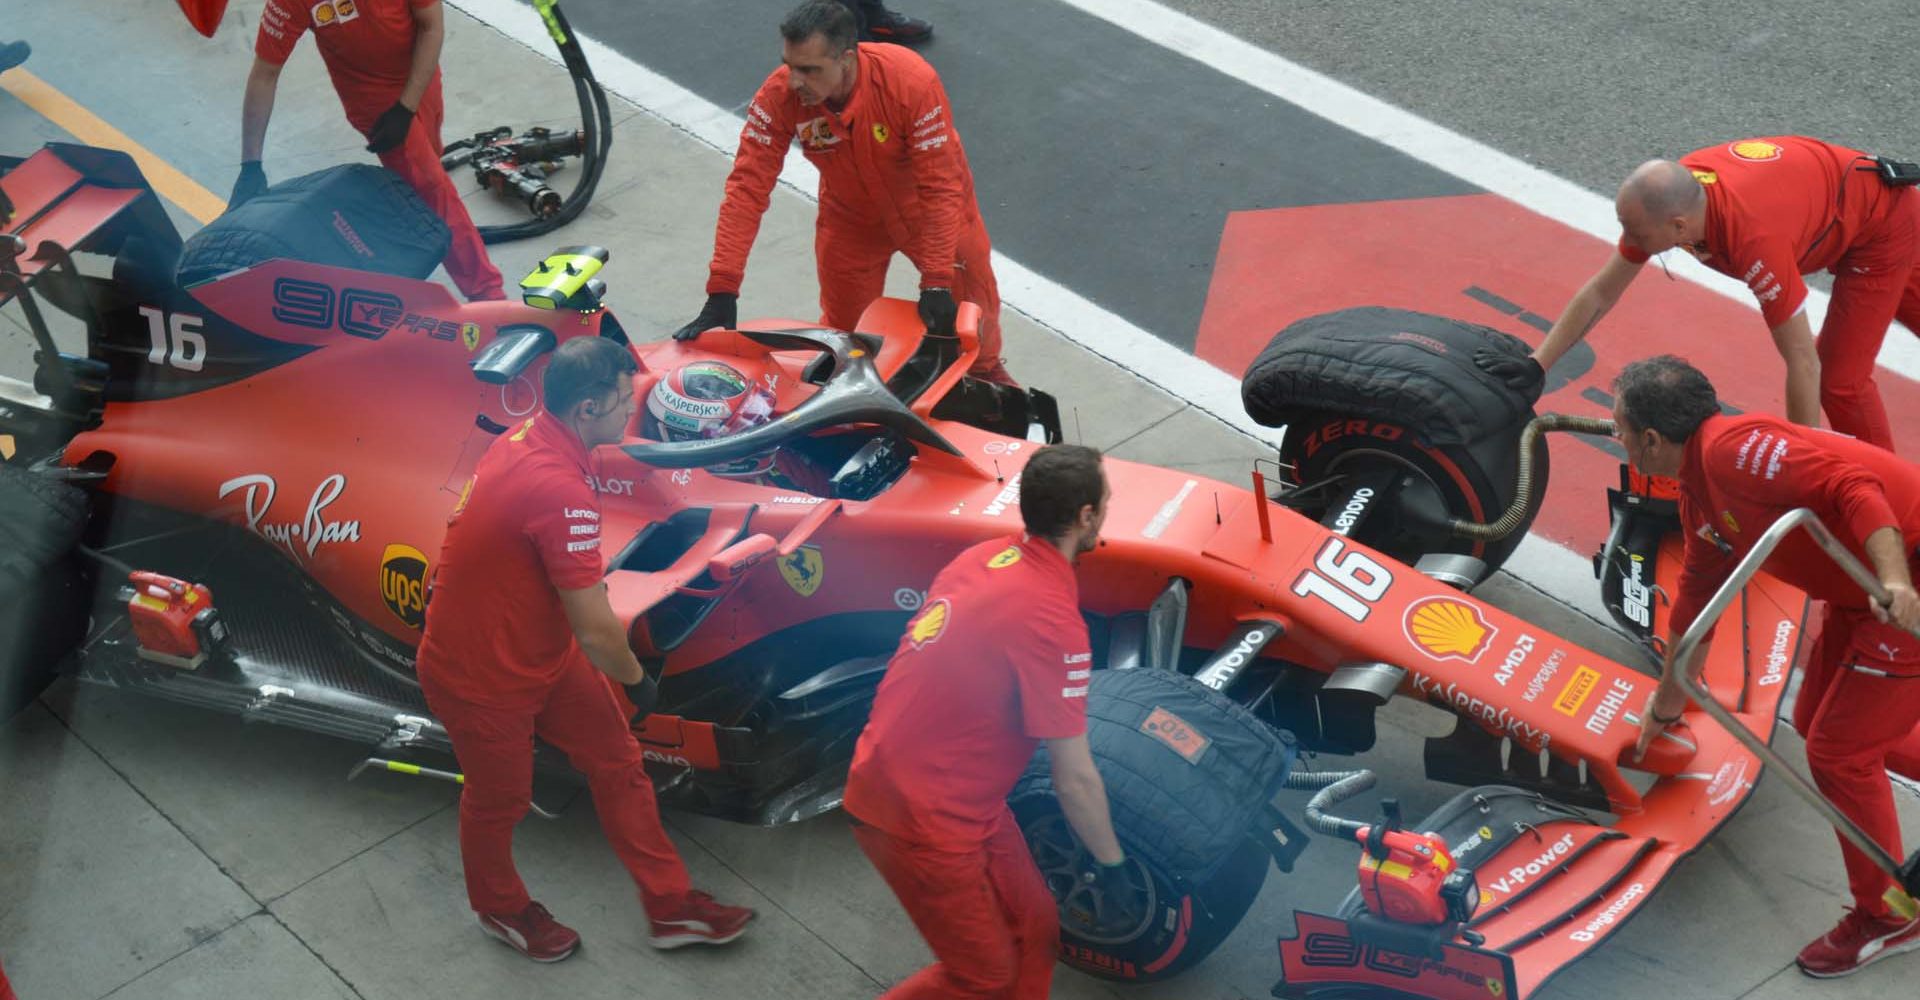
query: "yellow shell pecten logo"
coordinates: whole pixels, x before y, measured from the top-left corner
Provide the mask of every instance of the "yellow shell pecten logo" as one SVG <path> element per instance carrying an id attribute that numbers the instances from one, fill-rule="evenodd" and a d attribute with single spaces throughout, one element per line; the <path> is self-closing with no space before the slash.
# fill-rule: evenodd
<path id="1" fill-rule="evenodd" d="M 1438 660 L 1456 659 L 1469 663 L 1476 662 L 1497 634 L 1497 629 L 1489 623 L 1474 605 L 1449 597 L 1428 597 L 1415 602 L 1408 607 L 1404 619 L 1404 628 L 1409 641 L 1428 655 Z"/>
<path id="2" fill-rule="evenodd" d="M 950 603 L 943 597 L 927 605 L 910 623 L 908 631 L 908 640 L 914 649 L 919 649 L 936 640 L 944 631 L 950 615 Z"/>
<path id="3" fill-rule="evenodd" d="M 1778 159 L 1782 153 L 1782 148 L 1773 143 L 1756 139 L 1733 142 L 1729 148 L 1732 154 L 1741 159 L 1756 162 L 1764 162 Z"/>

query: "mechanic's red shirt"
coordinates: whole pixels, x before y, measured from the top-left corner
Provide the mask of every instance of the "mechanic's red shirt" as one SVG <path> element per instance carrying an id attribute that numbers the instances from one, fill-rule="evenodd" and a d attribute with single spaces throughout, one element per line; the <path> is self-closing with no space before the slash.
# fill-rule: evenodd
<path id="1" fill-rule="evenodd" d="M 1689 153 L 1678 161 L 1694 173 L 1708 195 L 1704 264 L 1746 283 L 1755 296 L 1769 328 L 1779 327 L 1803 307 L 1807 290 L 1801 275 L 1844 266 L 1863 271 L 1882 264 L 1863 251 L 1896 211 L 1911 211 L 1906 190 L 1889 188 L 1878 177 L 1866 153 L 1804 137 L 1780 136 L 1735 141 Z M 1617 251 L 1630 262 L 1644 263 L 1649 257 L 1621 236 Z"/>
<path id="2" fill-rule="evenodd" d="M 950 102 L 938 75 L 922 57 L 901 45 L 858 44 L 856 81 L 845 107 L 837 112 L 824 106 L 804 107 L 789 86 L 790 71 L 784 64 L 769 76 L 751 102 L 719 216 L 707 293 L 739 293 L 749 253 L 790 145 L 798 139 L 804 155 L 819 169 L 820 228 L 825 235 L 840 226 L 882 228 L 922 274 L 922 287 L 952 287 L 958 236 L 979 217 L 972 177 L 951 114 Z"/>
<path id="3" fill-rule="evenodd" d="M 449 524 L 436 569 L 417 666 L 422 678 L 463 700 L 490 707 L 514 709 L 536 706 L 571 657 L 582 657 L 557 593 L 591 586 L 603 579 L 598 498 L 590 485 L 589 455 L 580 438 L 549 413 L 542 412 L 488 448 Z"/>
<path id="4" fill-rule="evenodd" d="M 1014 536 L 972 546 L 938 574 L 888 666 L 868 723 L 857 743 L 846 792 L 845 809 L 856 817 L 895 836 L 921 843 L 962 846 L 982 842 L 1040 741 L 1085 733 L 1085 708 L 1091 664 L 1090 639 L 1078 606 L 1078 584 L 1072 565 L 1046 540 Z"/>
<path id="5" fill-rule="evenodd" d="M 431 6 L 441 0 L 320 0 L 311 4 L 297 0 L 265 0 L 254 52 L 261 59 L 273 65 L 283 65 L 303 33 L 311 30 L 330 77 L 351 118 L 358 109 L 370 108 L 375 115 L 392 105 L 409 76 L 416 30 L 413 9 Z"/>
<path id="6" fill-rule="evenodd" d="M 1671 616 L 1671 633 L 1677 640 L 1737 563 L 1777 518 L 1798 507 L 1810 507 L 1852 553 L 1871 569 L 1862 544 L 1873 531 L 1890 526 L 1900 529 L 1911 557 L 1920 536 L 1920 466 L 1857 439 L 1763 415 L 1709 417 L 1687 441 L 1681 474 L 1681 511 L 1686 530 L 1685 561 Z M 1766 566 L 1776 577 L 1840 608 L 1867 609 L 1868 596 L 1803 533 L 1796 532 L 1776 550 Z"/>

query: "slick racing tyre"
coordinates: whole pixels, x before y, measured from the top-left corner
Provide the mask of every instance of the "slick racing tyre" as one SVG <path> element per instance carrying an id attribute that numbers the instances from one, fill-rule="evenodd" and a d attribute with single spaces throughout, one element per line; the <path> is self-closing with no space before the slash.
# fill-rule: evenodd
<path id="1" fill-rule="evenodd" d="M 0 463 L 0 725 L 5 723 L 37 697 L 53 679 L 64 656 L 85 634 L 89 593 L 82 565 L 74 551 L 85 523 L 87 508 L 85 495 L 67 485 L 15 465 Z"/>
<path id="2" fill-rule="evenodd" d="M 1323 415 L 1302 425 L 1299 435 L 1290 428 L 1281 454 L 1296 472 L 1295 486 L 1333 481 L 1351 482 L 1372 473 L 1390 477 L 1395 486 L 1378 492 L 1377 509 L 1351 537 L 1411 566 L 1425 553 L 1448 552 L 1472 555 L 1486 564 L 1488 575 L 1500 567 L 1525 537 L 1540 507 L 1537 502 L 1514 531 L 1500 539 L 1484 542 L 1452 537 L 1444 528 L 1448 518 L 1483 523 L 1497 519 L 1515 498 L 1520 426 L 1468 446 L 1438 446 L 1421 440 L 1406 428 L 1383 422 L 1357 420 L 1341 415 Z M 1551 463 L 1544 435 L 1534 443 L 1533 472 L 1537 496 L 1543 495 Z M 1312 508 L 1302 511 L 1321 520 L 1330 512 L 1324 508 Z M 1349 495 L 1336 488 L 1326 492 L 1339 498 Z"/>
<path id="3" fill-rule="evenodd" d="M 1063 961 L 1093 975 L 1139 983 L 1168 977 L 1201 961 L 1228 936 L 1257 897 L 1272 858 L 1256 831 L 1264 832 L 1265 807 L 1283 782 L 1296 754 L 1292 738 L 1192 678 L 1165 670 L 1095 670 L 1087 699 L 1089 747 L 1103 778 L 1116 833 L 1128 859 L 1123 881 L 1134 905 L 1116 910 L 1138 916 L 1124 927 L 1114 917 L 1115 907 L 1081 877 L 1092 860 L 1066 821 L 1053 794 L 1050 761 L 1044 749 L 1034 758 L 1008 800 L 1060 913 Z"/>
<path id="4" fill-rule="evenodd" d="M 1409 565 L 1427 553 L 1455 552 L 1480 559 L 1491 574 L 1523 540 L 1538 505 L 1504 538 L 1486 541 L 1458 538 L 1448 528 L 1449 519 L 1481 523 L 1497 520 L 1515 496 L 1520 435 L 1532 415 L 1532 400 L 1480 368 L 1473 356 L 1485 351 L 1524 356 L 1527 346 L 1508 334 L 1446 317 L 1396 309 L 1365 307 L 1307 317 L 1281 330 L 1248 368 L 1241 386 L 1247 413 L 1263 425 L 1286 428 L 1281 459 L 1290 468 L 1291 490 L 1281 498 L 1287 505 Z M 1545 495 L 1547 448 L 1540 440 L 1533 453 L 1535 497 Z"/>

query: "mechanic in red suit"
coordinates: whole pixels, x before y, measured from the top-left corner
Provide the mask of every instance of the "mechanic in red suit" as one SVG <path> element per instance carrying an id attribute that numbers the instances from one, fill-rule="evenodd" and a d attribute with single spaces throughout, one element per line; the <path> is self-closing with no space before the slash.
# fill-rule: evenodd
<path id="1" fill-rule="evenodd" d="M 621 440 L 635 410 L 631 377 L 638 367 L 628 350 L 606 339 L 572 338 L 554 352 L 543 378 L 544 410 L 490 446 L 451 517 L 435 575 L 416 669 L 431 710 L 445 725 L 466 778 L 460 805 L 460 841 L 469 901 L 485 931 L 538 961 L 558 961 L 572 953 L 580 938 L 529 896 L 512 863 L 512 831 L 529 809 L 535 735 L 559 748 L 587 778 L 601 825 L 615 852 L 638 885 L 655 947 L 726 943 L 741 935 L 754 910 L 722 905 L 690 887 L 687 870 L 663 829 L 630 719 L 651 709 L 657 690 L 629 648 L 624 627 L 611 608 L 604 585 L 597 496 L 590 484 L 589 455 L 593 447 Z M 604 677 L 627 684 L 628 705 Z"/>
<path id="2" fill-rule="evenodd" d="M 1680 246 L 1715 270 L 1744 282 L 1751 290 L 1787 368 L 1787 416 L 1796 423 L 1818 427 L 1822 407 L 1835 429 L 1891 450 L 1893 437 L 1874 376 L 1875 360 L 1893 318 L 1920 331 L 1920 195 L 1882 181 L 1872 156 L 1806 137 L 1782 136 L 1736 141 L 1687 153 L 1679 162 L 1656 160 L 1640 165 L 1620 187 L 1615 206 L 1623 231 L 1614 254 L 1572 299 L 1529 360 L 1483 352 L 1480 362 L 1516 387 L 1538 391 L 1544 373 L 1612 308 L 1650 257 Z M 1804 309 L 1808 289 L 1801 276 L 1823 270 L 1834 273 L 1833 292 L 1817 345 Z"/>
<path id="3" fill-rule="evenodd" d="M 0 968 L 0 1000 L 17 1000 L 16 994 L 8 981 L 3 968 Z"/>
<path id="4" fill-rule="evenodd" d="M 880 683 L 868 724 L 857 743 L 844 799 L 856 840 L 898 898 L 938 960 L 885 994 L 889 998 L 1044 998 L 1048 991 L 1060 935 L 1056 907 L 1005 800 L 1040 742 L 1047 745 L 1055 789 L 1065 817 L 1097 862 L 1081 875 L 1100 890 L 1102 924 L 1129 926 L 1140 918 L 1137 882 L 1114 834 L 1103 783 L 1092 759 L 1086 735 L 1086 702 L 1091 664 L 1089 633 L 1079 610 L 1074 562 L 1097 544 L 1109 494 L 1097 450 L 1058 444 L 1036 452 L 1021 473 L 1020 509 L 1026 531 L 970 547 L 935 577 Z"/>
<path id="5" fill-rule="evenodd" d="M 1714 389 L 1703 374 L 1675 356 L 1662 356 L 1626 365 L 1614 383 L 1616 430 L 1632 464 L 1643 473 L 1679 478 L 1686 540 L 1683 570 L 1670 618 L 1670 644 L 1678 641 L 1737 563 L 1776 520 L 1794 508 L 1811 508 L 1850 550 L 1875 571 L 1892 600 L 1879 606 L 1804 534 L 1795 534 L 1768 559 L 1768 571 L 1826 603 L 1825 625 L 1796 702 L 1794 725 L 1805 736 L 1809 767 L 1821 792 L 1897 858 L 1903 855 L 1888 769 L 1920 778 L 1920 639 L 1904 630 L 1920 627 L 1920 598 L 1914 590 L 1915 540 L 1920 540 L 1920 467 L 1858 440 L 1762 415 L 1721 415 Z M 1836 927 L 1804 948 L 1796 960 L 1804 973 L 1822 978 L 1846 975 L 1881 957 L 1920 947 L 1920 924 L 1910 898 L 1843 838 L 1840 842 L 1854 904 Z M 1671 661 L 1645 712 L 1637 752 L 1642 754 L 1663 729 L 1677 722 L 1688 698 Z M 1686 667 L 1696 677 L 1705 663 L 1705 642 Z"/>
<path id="6" fill-rule="evenodd" d="M 990 261 L 991 245 L 977 205 L 972 178 L 943 85 L 932 67 L 919 55 L 894 44 L 855 44 L 855 19 L 843 4 L 830 0 L 810 0 L 792 11 L 781 24 L 784 65 L 770 75 L 750 104 L 734 165 L 726 182 L 703 310 L 673 336 L 687 340 L 710 328 L 733 328 L 748 256 L 790 145 L 797 139 L 820 175 L 815 252 L 824 326 L 851 331 L 864 309 L 881 295 L 893 253 L 903 252 L 921 273 L 919 313 L 931 334 L 953 336 L 958 300 L 980 306 L 979 351 L 971 375 L 1012 385 L 1001 359 L 1000 301 Z"/>
<path id="7" fill-rule="evenodd" d="M 468 300 L 503 299 L 503 282 L 450 177 L 440 163 L 443 102 L 438 62 L 444 35 L 443 8 L 439 0 L 324 0 L 310 5 L 292 0 L 266 0 L 256 41 L 256 57 L 246 85 L 242 121 L 243 167 L 229 200 L 230 208 L 264 191 L 268 185 L 260 158 L 282 67 L 303 33 L 311 30 L 350 124 L 368 138 L 367 151 L 377 153 L 383 165 L 404 179 L 449 227 L 452 241 L 443 265 Z"/>

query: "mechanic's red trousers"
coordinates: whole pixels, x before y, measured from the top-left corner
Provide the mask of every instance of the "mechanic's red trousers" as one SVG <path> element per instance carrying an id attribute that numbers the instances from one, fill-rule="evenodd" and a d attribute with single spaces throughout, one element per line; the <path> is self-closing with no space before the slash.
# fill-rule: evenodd
<path id="1" fill-rule="evenodd" d="M 0 1000 L 17 1000 L 16 995 L 7 979 L 3 968 L 0 968 Z"/>
<path id="2" fill-rule="evenodd" d="M 816 264 L 821 297 L 822 325 L 851 332 L 865 308 L 883 294 L 888 267 L 898 247 L 883 226 L 843 218 L 823 208 L 816 224 Z M 1009 385 L 1016 384 L 1005 369 L 1001 354 L 1000 299 L 991 265 L 991 245 L 984 223 L 976 216 L 962 229 L 956 248 L 955 284 L 951 290 L 956 302 L 972 302 L 982 310 L 978 330 L 979 352 L 969 372 L 972 376 Z"/>
<path id="3" fill-rule="evenodd" d="M 1904 775 L 1920 776 L 1915 730 L 1920 724 L 1920 639 L 1893 626 L 1880 624 L 1866 610 L 1829 610 L 1818 646 L 1808 665 L 1795 708 L 1793 725 L 1805 736 L 1809 768 L 1819 790 L 1897 860 L 1905 857 L 1887 768 L 1893 767 Z M 1895 883 L 1843 837 L 1839 839 L 1855 907 L 1882 918 L 1889 912 L 1885 896 Z M 1886 672 L 1890 677 L 1861 672 L 1856 667 Z"/>
<path id="4" fill-rule="evenodd" d="M 651 782 L 645 771 L 641 752 L 610 685 L 583 657 L 577 657 L 561 675 L 539 706 L 518 712 L 481 706 L 454 697 L 422 678 L 429 705 L 446 728 L 465 776 L 459 819 L 461 850 L 470 905 L 479 914 L 514 914 L 526 907 L 530 897 L 512 863 L 513 829 L 530 809 L 533 769 L 533 740 L 536 735 L 565 752 L 573 766 L 587 776 L 600 824 L 613 849 L 640 888 L 643 904 L 655 914 L 679 900 L 691 888 L 686 868 L 661 825 Z"/>
<path id="5" fill-rule="evenodd" d="M 1832 428 L 1893 451 L 1894 443 L 1885 407 L 1874 377 L 1876 360 L 1892 320 L 1897 318 L 1911 330 L 1920 333 L 1920 209 L 1920 195 L 1909 190 L 1902 193 L 1903 209 L 1892 214 L 1876 239 L 1848 251 L 1834 267 L 1835 277 L 1829 308 L 1815 346 L 1821 363 L 1820 382 L 1821 405 Z"/>
<path id="6" fill-rule="evenodd" d="M 491 262 L 481 238 L 449 174 L 439 161 L 442 152 L 441 127 L 444 111 L 440 78 L 437 71 L 421 100 L 405 142 L 379 155 L 382 164 L 408 182 L 425 202 L 450 228 L 451 243 L 443 264 L 449 275 L 468 301 L 505 298 L 502 275 Z M 378 105 L 347 106 L 349 122 L 363 134 L 371 130 L 376 120 L 393 102 L 389 99 Z"/>
<path id="7" fill-rule="evenodd" d="M 1059 942 L 1057 907 L 1010 812 L 1004 809 L 986 841 L 970 850 L 944 849 L 900 839 L 853 819 L 854 838 L 893 891 L 937 960 L 884 994 L 882 1000 L 962 1000 L 966 998 L 1042 999 L 1048 995 Z"/>

